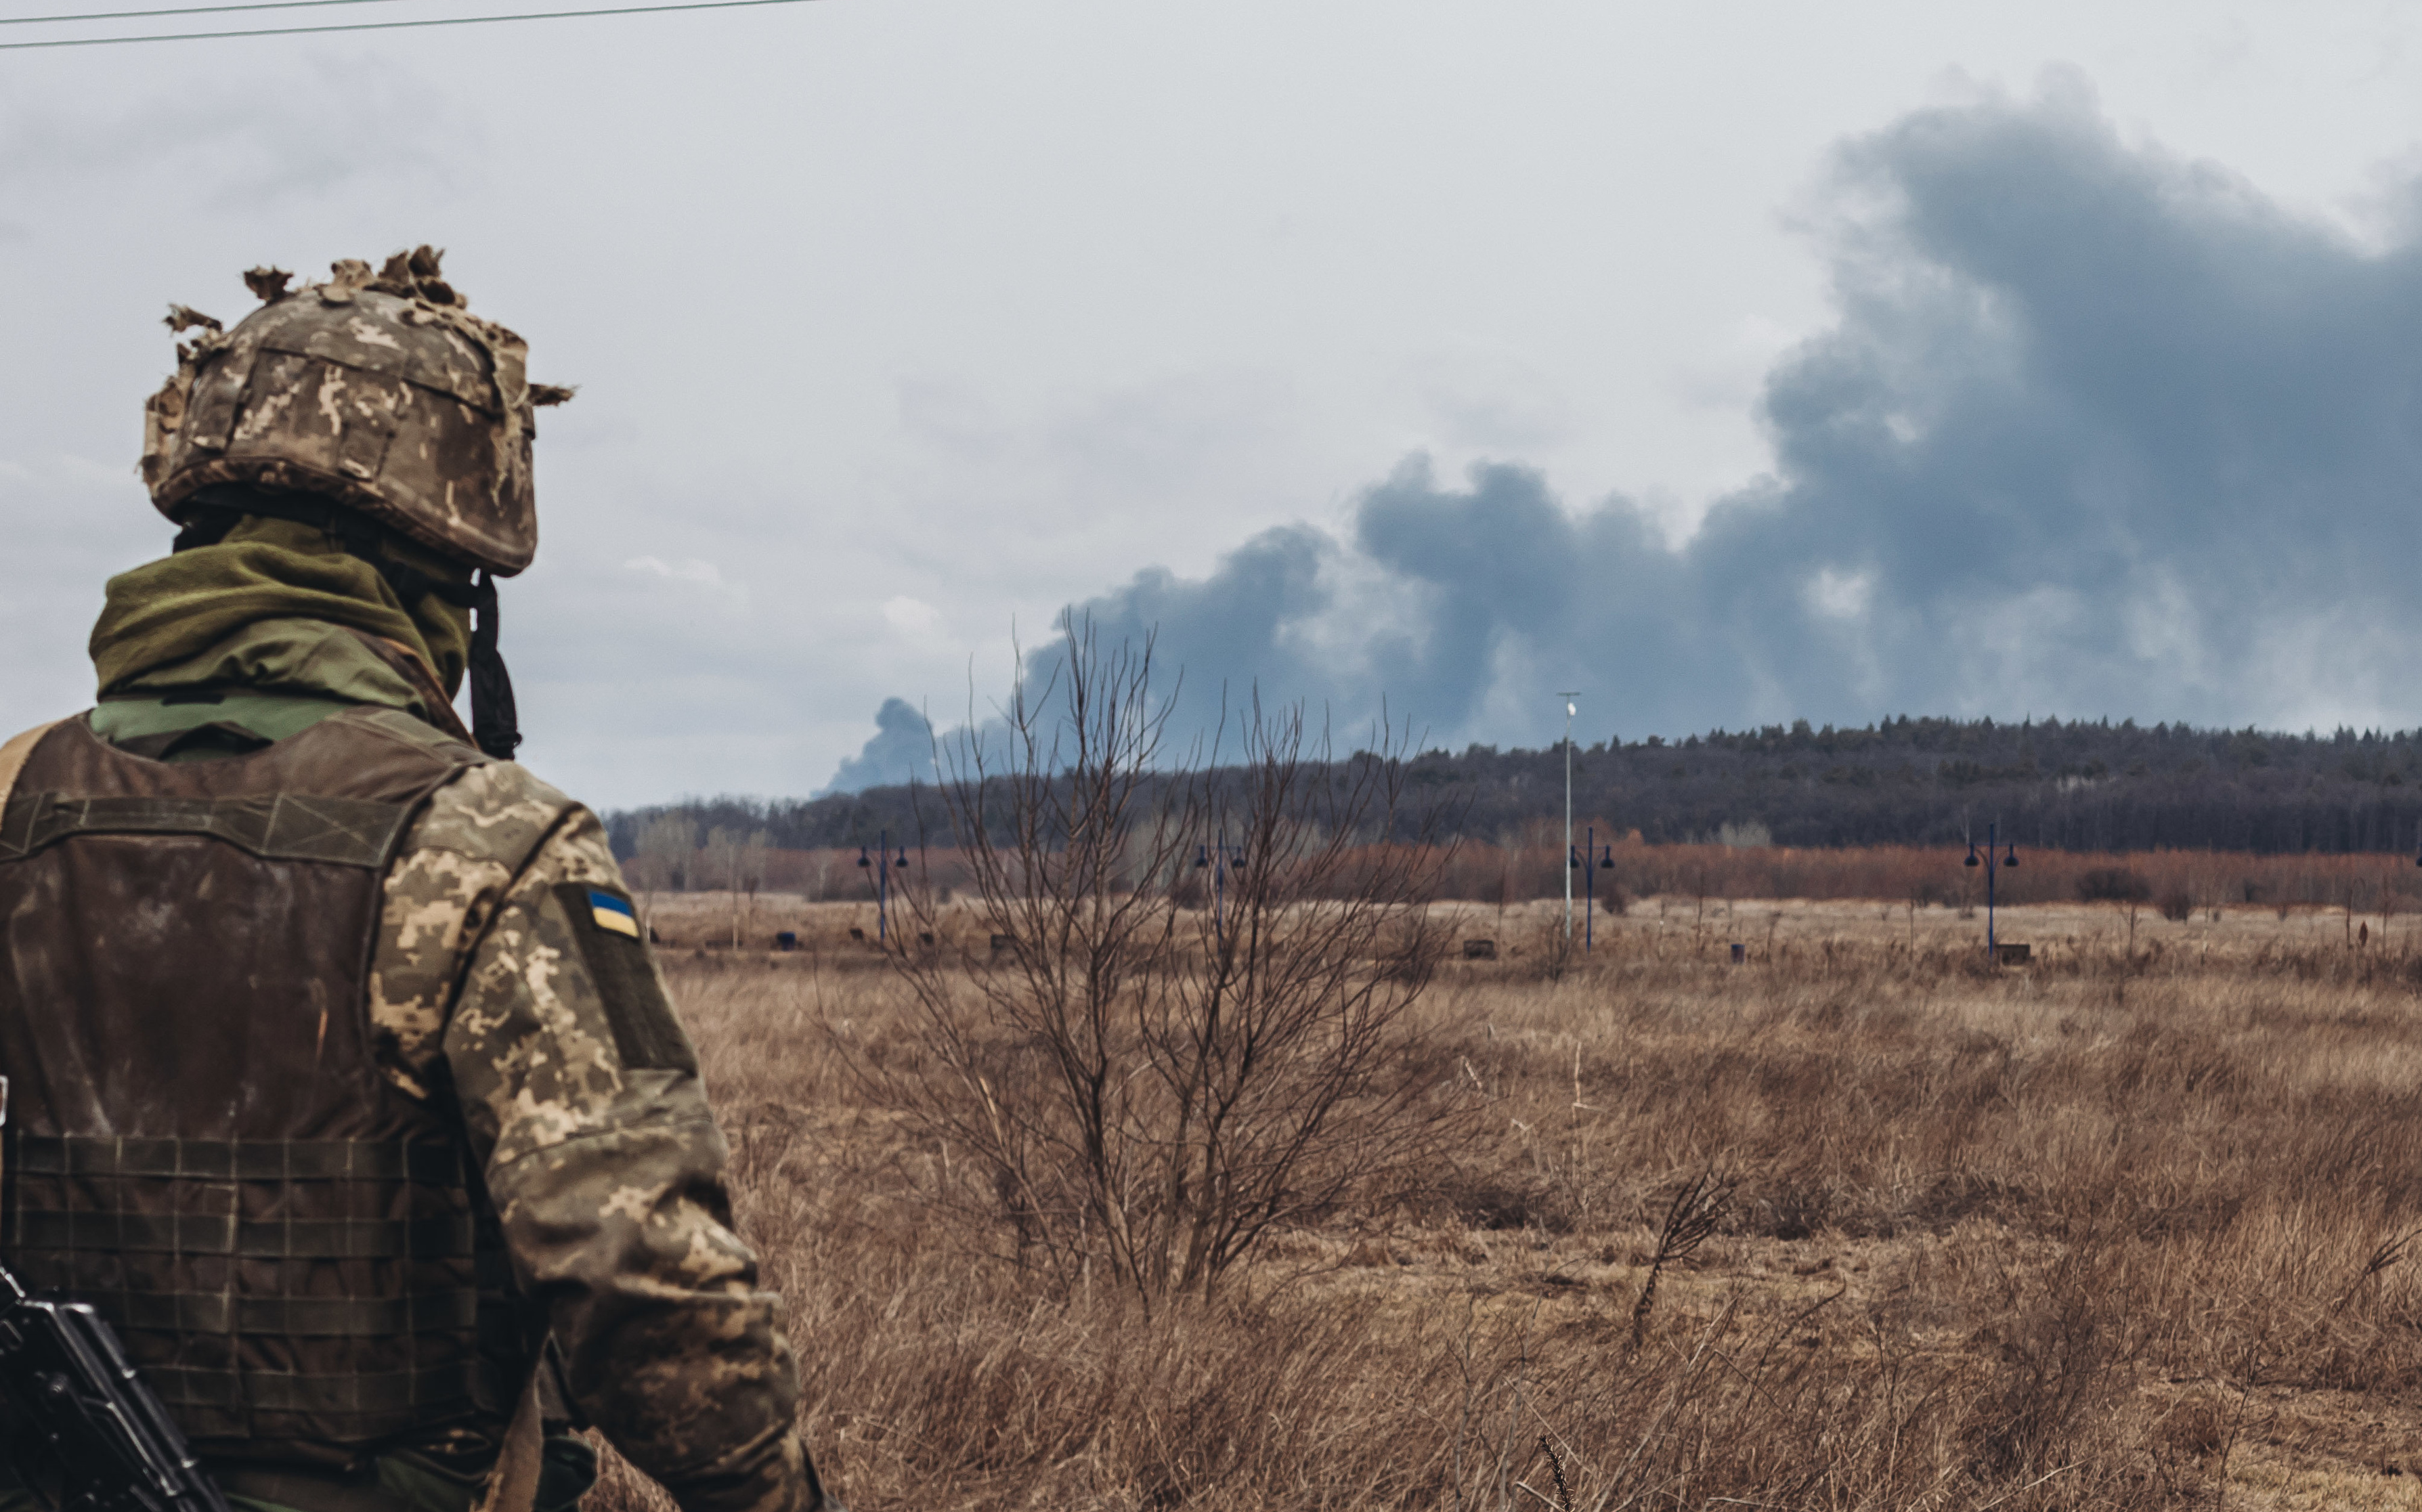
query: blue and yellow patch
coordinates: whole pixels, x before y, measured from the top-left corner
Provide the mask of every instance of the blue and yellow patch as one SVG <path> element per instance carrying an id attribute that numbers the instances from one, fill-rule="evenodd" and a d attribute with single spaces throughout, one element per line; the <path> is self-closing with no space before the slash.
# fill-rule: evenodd
<path id="1" fill-rule="evenodd" d="M 631 898 L 626 893 L 576 881 L 558 883 L 553 890 L 612 1034 L 617 1056 L 625 1069 L 668 1071 L 696 1075 L 697 1058 L 668 999 Z"/>
<path id="2" fill-rule="evenodd" d="M 593 922 L 599 929 L 626 936 L 636 940 L 641 934 L 634 907 L 628 900 L 606 891 L 591 889 L 587 894 Z"/>

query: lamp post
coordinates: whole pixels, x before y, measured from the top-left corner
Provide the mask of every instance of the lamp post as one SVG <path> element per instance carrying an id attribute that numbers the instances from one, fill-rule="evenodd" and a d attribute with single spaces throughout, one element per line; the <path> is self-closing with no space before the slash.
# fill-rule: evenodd
<path id="1" fill-rule="evenodd" d="M 1245 848 L 1241 845 L 1233 848 L 1226 845 L 1223 832 L 1219 839 L 1210 846 L 1199 844 L 1196 870 L 1211 869 L 1214 873 L 1215 921 L 1215 939 L 1224 937 L 1223 915 L 1224 875 L 1229 869 L 1242 869 L 1245 864 Z"/>
<path id="2" fill-rule="evenodd" d="M 1971 838 L 1964 865 L 1973 868 L 1981 864 L 1987 867 L 1986 877 L 1988 885 L 1988 944 L 1989 959 L 1998 960 L 1994 916 L 1995 855 L 1998 845 L 1998 824 L 1989 824 L 1989 836 L 1985 858 L 1981 861 Z M 2015 868 L 2018 864 L 2014 843 L 1999 859 L 1999 865 Z"/>
<path id="3" fill-rule="evenodd" d="M 1583 910 L 1585 951 L 1594 950 L 1594 884 L 1595 869 L 1612 869 L 1611 844 L 1601 851 L 1595 842 L 1595 828 L 1592 825 L 1585 832 L 1585 843 L 1582 850 L 1575 851 L 1568 846 L 1567 890 L 1569 893 L 1569 872 L 1576 869 L 1584 870 L 1585 890 Z"/>
<path id="4" fill-rule="evenodd" d="M 888 943 L 888 873 L 895 867 L 904 869 L 909 861 L 904 846 L 895 859 L 891 857 L 887 829 L 880 831 L 874 858 L 871 860 L 866 847 L 861 844 L 861 853 L 857 863 L 860 869 L 873 869 L 878 905 L 878 946 Z"/>
<path id="5" fill-rule="evenodd" d="M 1558 694 L 1565 700 L 1566 720 L 1564 738 L 1565 755 L 1565 817 L 1564 835 L 1569 858 L 1573 850 L 1572 798 L 1572 722 L 1577 713 L 1578 689 Z M 1567 867 L 1565 877 L 1564 897 L 1564 936 L 1568 947 L 1571 931 L 1573 897 L 1571 884 L 1571 866 Z"/>

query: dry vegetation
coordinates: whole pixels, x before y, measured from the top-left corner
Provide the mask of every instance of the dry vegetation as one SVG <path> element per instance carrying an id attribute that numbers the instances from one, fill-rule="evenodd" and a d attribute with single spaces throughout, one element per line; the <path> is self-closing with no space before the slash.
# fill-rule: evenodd
<path id="1" fill-rule="evenodd" d="M 1635 896 L 1663 895 L 1668 906 L 1802 900 L 1833 901 L 1886 900 L 1979 907 L 1985 900 L 1981 870 L 1964 868 L 1962 846 L 1884 846 L 1805 849 L 1757 844 L 1647 844 L 1634 832 L 1609 843 L 1610 827 L 1597 825 L 1603 865 L 1594 879 L 1596 891 L 1623 906 Z M 2130 875 L 2146 890 L 2147 906 L 2178 912 L 2259 905 L 2274 911 L 2318 908 L 2396 917 L 2422 906 L 2422 874 L 2412 852 L 2270 855 L 2189 850 L 2102 854 L 2039 851 L 2021 843 L 2022 865 L 1998 873 L 1999 899 L 2013 906 L 2075 901 L 2096 873 Z M 1566 853 L 1560 826 L 1543 820 L 1500 841 L 1459 839 L 1438 871 L 1433 897 L 1492 904 L 1547 898 L 1560 893 Z M 748 860 L 771 894 L 755 902 L 741 893 L 716 916 L 716 937 L 728 939 L 736 921 L 744 938 L 770 938 L 775 914 L 751 911 L 809 902 L 867 902 L 872 930 L 873 875 L 852 849 L 769 850 Z M 632 859 L 635 886 L 669 888 L 674 877 L 701 887 L 719 884 L 734 861 L 711 848 Z M 922 882 L 941 890 L 967 890 L 968 864 L 956 850 L 914 852 L 911 871 Z"/>
<path id="2" fill-rule="evenodd" d="M 1414 1012 L 1442 1045 L 1436 1096 L 1470 1114 L 1470 1133 L 1413 1180 L 1372 1181 L 1281 1231 L 1214 1296 L 1145 1299 L 1099 1276 L 1019 1265 L 996 1215 L 937 1200 L 964 1156 L 860 1096 L 854 1060 L 915 1032 L 913 983 L 847 929 L 873 934 L 873 908 L 761 897 L 752 927 L 800 930 L 799 953 L 720 950 L 731 899 L 659 898 L 655 921 L 733 1149 L 739 1215 L 789 1308 L 812 1443 L 854 1507 L 1352 1508 L 2422 1506 L 2421 1297 L 2405 1248 L 2422 1226 L 2422 964 L 2405 919 L 2367 919 L 2358 946 L 2344 912 L 2241 906 L 2179 923 L 2083 904 L 2006 911 L 2002 937 L 2036 944 L 2031 968 L 1983 970 L 1974 922 L 1947 908 L 1652 898 L 1597 924 L 1597 950 L 1583 961 L 1553 950 L 1555 906 L 1463 909 L 1448 933 L 1501 939 L 1497 962 L 1446 961 Z M 966 910 L 943 910 L 932 953 L 985 948 Z M 608 1512 L 653 1494 L 619 1473 L 601 1498 Z"/>

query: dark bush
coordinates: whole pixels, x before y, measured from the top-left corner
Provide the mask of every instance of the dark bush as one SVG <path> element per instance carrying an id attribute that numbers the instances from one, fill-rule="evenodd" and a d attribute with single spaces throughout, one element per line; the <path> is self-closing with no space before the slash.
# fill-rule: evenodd
<path id="1" fill-rule="evenodd" d="M 1546 1188 L 1531 1183 L 1511 1184 L 1483 1179 L 1442 1191 L 1457 1220 L 1470 1227 L 1497 1232 L 1534 1229 L 1555 1233 L 1570 1232 L 1574 1226 L 1571 1213 Z"/>
<path id="2" fill-rule="evenodd" d="M 2194 899 L 2184 890 L 2173 890 L 2163 893 L 2159 902 L 2159 909 L 2163 919 L 2176 922 L 2184 922 L 2192 918 L 2195 907 Z"/>
<path id="3" fill-rule="evenodd" d="M 2150 884 L 2141 875 L 2124 867 L 2093 868 L 2084 873 L 2077 884 L 2078 894 L 2083 901 L 2125 903 L 2147 901 L 2151 895 Z"/>

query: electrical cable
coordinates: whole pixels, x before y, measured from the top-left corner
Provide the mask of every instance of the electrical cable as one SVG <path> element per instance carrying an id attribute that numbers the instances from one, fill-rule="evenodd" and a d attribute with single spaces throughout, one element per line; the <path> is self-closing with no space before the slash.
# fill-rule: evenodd
<path id="1" fill-rule="evenodd" d="M 151 17 L 260 9 L 264 10 L 370 3 L 388 3 L 388 0 L 249 0 L 249 3 L 213 5 L 33 17 L 0 17 L 0 25 L 59 24 L 124 19 L 147 19 Z"/>
<path id="2" fill-rule="evenodd" d="M 432 18 L 405 21 L 265 28 L 175 34 L 73 38 L 45 40 L 0 43 L 0 51 L 7 51 L 257 37 L 370 31 L 651 13 L 706 10 L 809 3 L 812 0 L 687 0 L 678 3 L 507 14 Z"/>

